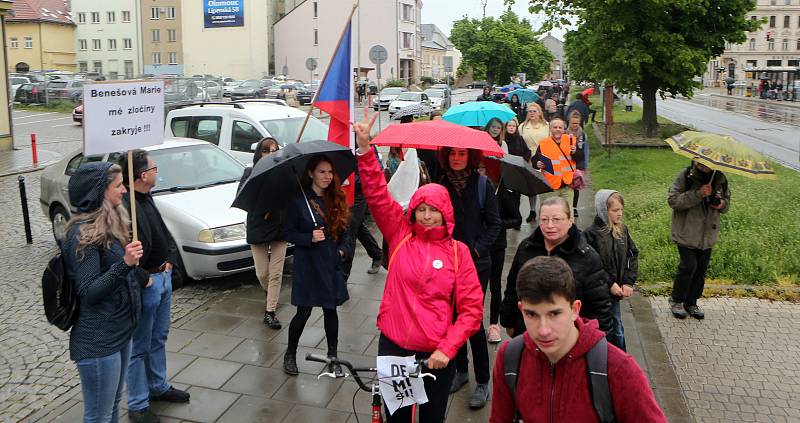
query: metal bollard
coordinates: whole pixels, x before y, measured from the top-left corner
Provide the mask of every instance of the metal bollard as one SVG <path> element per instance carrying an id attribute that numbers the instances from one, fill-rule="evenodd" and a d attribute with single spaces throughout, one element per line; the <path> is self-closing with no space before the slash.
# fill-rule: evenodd
<path id="1" fill-rule="evenodd" d="M 35 167 L 38 163 L 38 155 L 36 141 L 36 134 L 32 132 L 31 136 L 31 140 L 32 160 L 33 164 Z"/>
<path id="2" fill-rule="evenodd" d="M 32 244 L 32 237 L 30 221 L 27 200 L 26 189 L 25 184 L 25 180 L 24 176 L 18 176 L 19 187 L 21 203 L 22 210 L 23 214 L 24 226 L 27 244 Z"/>

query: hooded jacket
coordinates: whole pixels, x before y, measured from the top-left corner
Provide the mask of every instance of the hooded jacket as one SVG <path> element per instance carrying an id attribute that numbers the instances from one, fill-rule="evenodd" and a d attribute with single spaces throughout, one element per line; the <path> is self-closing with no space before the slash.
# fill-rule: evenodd
<path id="1" fill-rule="evenodd" d="M 516 289 L 516 283 L 518 272 L 527 261 L 538 256 L 556 256 L 565 260 L 572 270 L 576 285 L 576 296 L 583 304 L 580 313 L 582 317 L 598 320 L 600 328 L 608 334 L 612 334 L 614 325 L 608 275 L 603 268 L 601 260 L 597 252 L 586 243 L 577 227 L 573 224 L 565 241 L 550 252 L 546 249 L 541 229 L 537 227 L 533 234 L 520 243 L 509 271 L 500 314 L 500 323 L 507 328 L 515 328 L 519 334 L 525 329 L 521 314 L 517 306 L 518 300 Z"/>
<path id="2" fill-rule="evenodd" d="M 248 244 L 263 244 L 272 242 L 285 240 L 286 236 L 284 229 L 285 221 L 285 208 L 284 210 L 274 211 L 268 214 L 266 220 L 262 214 L 247 213 L 247 229 L 246 240 Z M 244 171 L 237 190 L 238 193 L 252 172 L 253 167 L 247 167 Z M 259 160 L 254 154 L 253 165 Z"/>
<path id="3" fill-rule="evenodd" d="M 713 191 L 712 195 L 717 194 L 725 200 L 725 206 L 719 210 L 710 207 L 705 199 L 699 194 L 699 189 L 704 181 L 697 180 L 705 175 L 699 175 L 693 178 L 694 173 L 691 166 L 679 172 L 668 194 L 668 202 L 673 211 L 672 215 L 671 232 L 672 241 L 681 246 L 702 250 L 709 249 L 717 242 L 720 228 L 720 214 L 729 211 L 731 195 L 725 175 L 720 171 L 715 172 L 712 184 Z"/>
<path id="4" fill-rule="evenodd" d="M 563 423 L 570 422 L 592 423 L 599 421 L 593 406 L 587 375 L 586 354 L 605 335 L 597 328 L 597 322 L 579 318 L 574 322 L 579 331 L 578 340 L 569 353 L 553 365 L 544 353 L 540 351 L 527 332 L 523 335 L 525 344 L 518 372 L 517 399 L 525 399 L 517 404 L 523 420 L 527 423 L 544 422 Z M 667 420 L 655 399 L 646 376 L 632 357 L 611 344 L 608 344 L 608 381 L 616 418 L 619 423 L 666 423 Z M 494 378 L 490 423 L 509 423 L 513 421 L 515 404 L 503 374 L 505 349 L 509 346 L 507 341 L 499 348 L 493 371 Z"/>
<path id="5" fill-rule="evenodd" d="M 620 239 L 615 238 L 608 229 L 608 210 L 607 206 L 608 198 L 618 191 L 605 189 L 597 192 L 595 198 L 596 216 L 593 223 L 582 233 L 587 243 L 597 251 L 601 258 L 605 271 L 609 274 L 611 283 L 634 285 L 638 275 L 638 250 L 629 233 L 627 226 L 623 225 L 623 233 Z"/>
<path id="6" fill-rule="evenodd" d="M 440 351 L 452 359 L 468 338 L 478 330 L 483 312 L 483 295 L 475 268 L 470 256 L 470 248 L 453 238 L 454 212 L 447 189 L 437 184 L 428 184 L 421 187 L 411 197 L 407 213 L 390 197 L 385 179 L 374 153 L 371 149 L 367 154 L 358 155 L 358 166 L 362 181 L 362 191 L 373 216 L 389 247 L 388 254 L 392 257 L 378 314 L 377 325 L 383 335 L 400 347 L 411 351 L 426 352 Z M 443 214 L 444 226 L 427 228 L 413 221 L 414 209 L 423 203 L 433 206 Z M 453 323 L 454 310 L 457 317 Z"/>

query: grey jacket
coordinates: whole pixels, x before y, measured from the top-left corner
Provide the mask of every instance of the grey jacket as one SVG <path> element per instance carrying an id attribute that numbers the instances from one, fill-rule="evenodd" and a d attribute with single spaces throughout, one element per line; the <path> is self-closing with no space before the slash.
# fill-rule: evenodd
<path id="1" fill-rule="evenodd" d="M 672 241 L 681 246 L 703 250 L 711 248 L 717 241 L 720 227 L 720 214 L 729 211 L 731 196 L 725 176 L 722 172 L 716 171 L 712 185 L 713 189 L 712 195 L 719 194 L 725 201 L 725 206 L 720 210 L 714 209 L 708 205 L 699 192 L 700 185 L 688 176 L 690 167 L 679 172 L 668 193 L 668 202 L 673 211 L 672 216 L 671 235 Z"/>

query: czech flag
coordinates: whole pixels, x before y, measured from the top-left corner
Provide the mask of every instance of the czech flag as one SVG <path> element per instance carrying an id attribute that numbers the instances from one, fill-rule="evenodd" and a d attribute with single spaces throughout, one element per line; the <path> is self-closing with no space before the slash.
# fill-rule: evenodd
<path id="1" fill-rule="evenodd" d="M 351 22 L 348 22 L 345 32 L 338 45 L 325 77 L 321 83 L 320 89 L 314 106 L 330 115 L 330 120 L 328 136 L 329 141 L 354 149 L 354 135 L 349 123 L 353 121 L 354 109 L 353 98 L 351 52 Z M 348 204 L 352 205 L 354 196 L 354 178 L 352 174 L 348 179 L 349 183 L 344 186 L 345 193 L 347 194 Z"/>

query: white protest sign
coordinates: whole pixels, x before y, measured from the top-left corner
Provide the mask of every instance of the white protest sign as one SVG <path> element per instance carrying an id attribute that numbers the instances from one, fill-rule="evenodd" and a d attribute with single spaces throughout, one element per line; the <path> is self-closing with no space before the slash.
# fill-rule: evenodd
<path id="1" fill-rule="evenodd" d="M 109 83 L 96 83 L 84 85 L 83 101 L 84 105 L 84 154 L 88 155 L 122 151 L 162 144 L 164 140 L 164 83 L 160 80 L 143 80 L 139 81 L 125 81 Z"/>
<path id="2" fill-rule="evenodd" d="M 409 374 L 415 371 L 417 366 L 415 356 L 409 356 L 405 357 L 399 356 L 377 356 L 377 375 L 380 381 L 380 390 L 384 403 L 387 407 L 390 414 L 393 414 L 397 409 L 414 404 L 423 404 L 428 402 L 428 398 L 425 392 L 423 378 L 415 377 L 410 377 Z"/>

